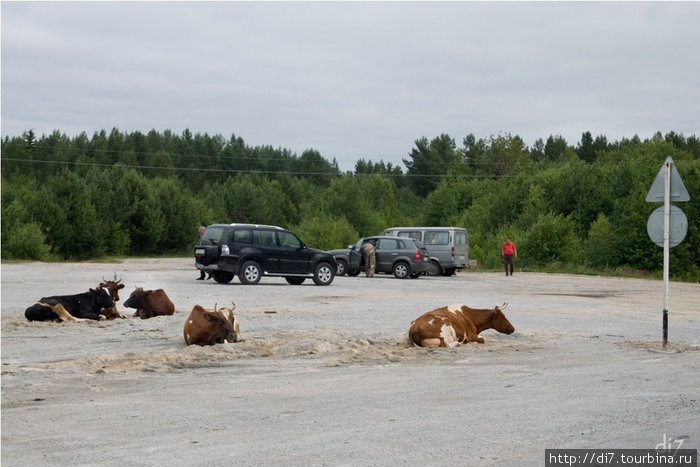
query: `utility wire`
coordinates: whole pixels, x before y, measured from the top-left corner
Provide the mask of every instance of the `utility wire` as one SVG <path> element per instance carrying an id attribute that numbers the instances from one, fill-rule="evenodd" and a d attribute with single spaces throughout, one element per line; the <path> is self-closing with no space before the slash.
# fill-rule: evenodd
<path id="1" fill-rule="evenodd" d="M 237 169 L 205 168 L 189 167 L 152 166 L 117 163 L 106 164 L 108 163 L 68 161 L 59 161 L 2 157 L 1 161 L 7 161 L 27 163 L 52 164 L 71 166 L 78 166 L 112 168 L 130 168 L 144 170 L 189 171 L 195 171 L 215 173 L 260 174 L 287 175 L 310 176 L 333 176 L 338 177 L 346 175 L 361 176 L 369 176 L 376 175 L 388 177 L 431 178 L 507 178 L 512 176 L 504 175 L 499 176 L 494 175 L 452 174 L 429 174 L 359 173 L 347 172 L 343 173 L 327 172 L 288 171 Z"/>

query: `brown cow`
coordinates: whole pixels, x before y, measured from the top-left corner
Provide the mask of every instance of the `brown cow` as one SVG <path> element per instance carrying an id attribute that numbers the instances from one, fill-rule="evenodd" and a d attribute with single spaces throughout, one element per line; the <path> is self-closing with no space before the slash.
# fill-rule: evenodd
<path id="1" fill-rule="evenodd" d="M 124 306 L 137 309 L 133 316 L 137 316 L 142 319 L 146 319 L 163 315 L 172 315 L 174 312 L 174 305 L 162 289 L 144 291 L 140 286 L 133 291 L 128 299 L 124 302 Z"/>
<path id="2" fill-rule="evenodd" d="M 120 300 L 120 298 L 117 291 L 125 287 L 125 285 L 121 283 L 121 278 L 117 281 L 107 280 L 103 278 L 103 279 L 98 288 L 106 288 L 114 301 L 116 302 Z"/>
<path id="3" fill-rule="evenodd" d="M 465 305 L 452 305 L 436 309 L 424 314 L 412 322 L 409 331 L 409 339 L 414 345 L 426 347 L 453 347 L 460 343 L 471 342 L 484 343 L 484 339 L 478 336 L 483 330 L 494 329 L 499 332 L 507 334 L 513 333 L 515 329 L 505 316 L 502 311 L 508 305 L 505 303 L 492 309 L 473 309 Z"/>
<path id="4" fill-rule="evenodd" d="M 121 283 L 121 278 L 117 281 L 107 280 L 103 276 L 103 281 L 99 284 L 98 288 L 103 288 L 107 289 L 114 302 L 120 301 L 119 300 L 118 290 L 123 288 L 126 286 Z M 100 314 L 104 316 L 108 320 L 119 318 L 124 319 L 125 317 L 118 312 L 116 306 L 108 308 L 105 308 L 100 311 Z"/>
<path id="5" fill-rule="evenodd" d="M 235 307 L 234 303 L 232 308 L 222 308 L 206 309 L 199 305 L 195 305 L 185 323 L 183 331 L 184 338 L 187 345 L 213 345 L 217 343 L 237 342 L 241 340 L 238 321 L 233 314 Z"/>

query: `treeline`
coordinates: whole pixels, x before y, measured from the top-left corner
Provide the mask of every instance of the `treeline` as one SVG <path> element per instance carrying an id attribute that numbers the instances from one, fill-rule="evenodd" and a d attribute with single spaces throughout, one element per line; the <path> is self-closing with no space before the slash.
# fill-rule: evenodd
<path id="1" fill-rule="evenodd" d="M 500 265 L 500 244 L 508 236 L 518 244 L 519 267 L 555 267 L 628 268 L 656 272 L 662 268 L 662 249 L 649 240 L 646 229 L 647 216 L 659 205 L 645 202 L 646 193 L 666 157 L 672 156 L 692 200 L 678 204 L 690 221 L 685 241 L 671 250 L 671 275 L 686 280 L 700 280 L 700 139 L 671 132 L 642 140 L 637 137 L 612 142 L 586 132 L 574 146 L 556 135 L 527 147 L 519 136 L 501 135 L 478 139 L 471 133 L 458 144 L 450 135 L 419 139 L 403 161 L 405 169 L 389 163 L 358 160 L 352 172 L 340 172 L 336 160 L 329 161 L 312 148 L 298 155 L 286 149 L 267 146 L 248 147 L 241 137 L 170 132 L 126 133 L 115 130 L 71 137 L 57 132 L 39 137 L 31 131 L 2 141 L 2 257 L 8 259 L 88 259 L 102 256 L 188 254 L 197 238 L 196 227 L 216 222 L 245 222 L 273 224 L 293 229 L 311 246 L 325 249 L 338 248 L 394 225 L 453 225 L 466 227 L 470 235 L 470 256 L 488 269 Z"/>

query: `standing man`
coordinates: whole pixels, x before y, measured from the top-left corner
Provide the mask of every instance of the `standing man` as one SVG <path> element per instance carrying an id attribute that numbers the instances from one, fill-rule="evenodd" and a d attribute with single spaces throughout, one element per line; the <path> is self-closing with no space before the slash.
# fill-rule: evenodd
<path id="1" fill-rule="evenodd" d="M 504 260 L 505 273 L 507 277 L 509 274 L 509 267 L 510 269 L 510 275 L 513 276 L 514 266 L 514 259 L 517 258 L 517 249 L 515 244 L 508 238 L 502 245 L 502 252 Z"/>
<path id="2" fill-rule="evenodd" d="M 365 271 L 366 277 L 373 277 L 376 263 L 376 254 L 375 247 L 369 242 L 364 242 L 361 248 L 361 252 L 365 263 Z"/>
<path id="3" fill-rule="evenodd" d="M 198 229 L 198 233 L 199 237 L 198 244 L 202 244 L 202 237 L 206 230 L 207 229 L 203 226 L 199 226 Z M 200 270 L 200 277 L 196 280 L 204 280 L 205 278 L 205 272 L 204 270 Z M 208 278 L 207 276 L 206 279 L 210 279 L 212 274 L 208 274 Z"/>

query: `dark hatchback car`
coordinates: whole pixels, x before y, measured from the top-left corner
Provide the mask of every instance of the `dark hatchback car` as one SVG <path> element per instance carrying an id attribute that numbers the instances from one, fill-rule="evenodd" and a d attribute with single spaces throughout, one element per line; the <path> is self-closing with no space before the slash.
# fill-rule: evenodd
<path id="1" fill-rule="evenodd" d="M 242 284 L 257 284 L 263 275 L 285 277 L 288 283 L 295 285 L 301 284 L 308 278 L 312 278 L 316 285 L 331 285 L 336 273 L 337 264 L 333 256 L 324 251 L 308 248 L 293 232 L 274 226 L 247 224 L 213 224 L 208 227 L 195 247 L 195 264 L 198 269 L 208 272 L 218 283 L 229 283 L 237 274 Z"/>
<path id="2" fill-rule="evenodd" d="M 375 272 L 391 273 L 397 278 L 415 278 L 425 273 L 430 266 L 430 257 L 427 249 L 420 241 L 409 238 L 400 238 L 380 236 L 360 238 L 356 244 L 350 245 L 348 249 L 333 250 L 329 251 L 335 258 L 338 265 L 338 274 L 354 276 L 364 271 L 364 262 L 360 249 L 365 240 L 375 246 L 376 258 Z"/>

